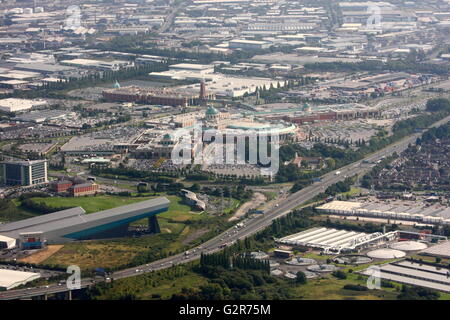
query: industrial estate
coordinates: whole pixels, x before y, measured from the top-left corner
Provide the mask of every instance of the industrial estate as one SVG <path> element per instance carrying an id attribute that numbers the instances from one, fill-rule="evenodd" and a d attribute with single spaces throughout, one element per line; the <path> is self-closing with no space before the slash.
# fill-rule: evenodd
<path id="1" fill-rule="evenodd" d="M 450 300 L 450 40 L 450 2 L 446 0 L 403 1 L 259 0 L 135 0 L 89 1 L 3 0 L 0 4 L 0 300 L 298 300 Z"/>

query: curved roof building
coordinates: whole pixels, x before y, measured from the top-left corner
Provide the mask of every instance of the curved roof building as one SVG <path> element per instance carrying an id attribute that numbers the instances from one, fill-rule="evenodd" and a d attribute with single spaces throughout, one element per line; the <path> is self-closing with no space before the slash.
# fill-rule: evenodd
<path id="1" fill-rule="evenodd" d="M 245 136 L 249 134 L 255 134 L 258 136 L 278 136 L 279 140 L 283 141 L 290 136 L 295 135 L 297 128 L 294 124 L 274 123 L 267 122 L 245 121 L 237 121 L 226 125 L 226 129 L 224 131 L 225 135 Z"/>

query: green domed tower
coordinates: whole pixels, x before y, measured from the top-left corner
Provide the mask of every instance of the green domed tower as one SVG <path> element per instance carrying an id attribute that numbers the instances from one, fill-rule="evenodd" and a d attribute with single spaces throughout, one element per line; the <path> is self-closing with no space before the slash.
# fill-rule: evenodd
<path id="1" fill-rule="evenodd" d="M 205 114 L 206 121 L 207 120 L 213 120 L 217 119 L 220 113 L 217 109 L 212 106 L 209 106 L 206 111 Z"/>
<path id="2" fill-rule="evenodd" d="M 306 112 L 310 112 L 311 110 L 311 106 L 307 103 L 306 102 L 303 106 L 303 111 Z"/>

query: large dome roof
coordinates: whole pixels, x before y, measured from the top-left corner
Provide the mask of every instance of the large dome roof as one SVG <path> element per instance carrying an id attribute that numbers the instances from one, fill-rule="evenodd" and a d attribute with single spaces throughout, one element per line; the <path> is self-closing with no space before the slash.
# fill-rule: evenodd
<path id="1" fill-rule="evenodd" d="M 206 112 L 206 115 L 214 115 L 219 114 L 219 111 L 213 107 L 211 106 L 209 106 Z"/>
<path id="2" fill-rule="evenodd" d="M 379 249 L 368 252 L 367 255 L 368 256 L 375 259 L 390 259 L 401 258 L 405 256 L 405 252 L 398 250 L 391 249 L 385 248 L 387 249 Z"/>
<path id="3" fill-rule="evenodd" d="M 423 243 L 415 241 L 401 241 L 403 242 L 398 242 L 390 245 L 389 247 L 392 249 L 400 250 L 405 251 L 415 251 L 422 250 L 427 248 L 427 245 Z"/>

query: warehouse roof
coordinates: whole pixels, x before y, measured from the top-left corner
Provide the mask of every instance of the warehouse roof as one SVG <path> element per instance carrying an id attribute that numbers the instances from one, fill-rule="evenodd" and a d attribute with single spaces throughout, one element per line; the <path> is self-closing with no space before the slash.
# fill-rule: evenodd
<path id="1" fill-rule="evenodd" d="M 74 67 L 58 65 L 42 63 L 27 63 L 23 64 L 18 64 L 14 67 L 17 69 L 34 70 L 44 72 L 59 72 L 75 70 L 76 68 Z"/>
<path id="2" fill-rule="evenodd" d="M 402 283 L 418 286 L 429 288 L 446 292 L 450 292 L 450 286 L 448 285 L 434 282 L 415 278 L 410 277 L 406 272 L 402 275 L 390 273 L 387 270 L 385 271 L 382 269 L 379 276 L 383 279 L 390 280 Z M 373 271 L 366 269 L 361 273 L 367 275 L 372 275 Z"/>
<path id="3" fill-rule="evenodd" d="M 21 109 L 28 109 L 38 105 L 41 105 L 46 104 L 46 101 L 38 101 L 26 99 L 12 98 L 7 98 L 3 99 L 0 99 L 0 106 L 3 107 L 8 108 L 12 108 L 16 110 Z"/>
<path id="4" fill-rule="evenodd" d="M 16 240 L 13 238 L 8 237 L 0 235 L 0 242 L 7 242 L 15 240 L 14 241 Z"/>
<path id="5" fill-rule="evenodd" d="M 234 43 L 251 44 L 256 44 L 261 45 L 269 43 L 266 41 L 249 40 L 243 39 L 234 39 L 236 40 L 231 40 L 230 43 L 232 42 Z"/>
<path id="6" fill-rule="evenodd" d="M 3 288 L 7 290 L 26 283 L 33 280 L 37 279 L 41 276 L 39 275 L 41 274 L 37 273 L 18 271 L 5 269 L 0 269 L 0 288 Z"/>
<path id="7" fill-rule="evenodd" d="M 182 63 L 178 63 L 180 64 L 174 64 L 169 67 L 169 69 L 180 69 L 201 70 L 213 68 L 213 66 L 212 65 L 198 64 Z"/>
<path id="8" fill-rule="evenodd" d="M 446 242 L 441 243 L 428 248 L 423 251 L 422 250 L 422 254 L 441 257 L 450 257 L 450 241 L 446 241 Z"/>
<path id="9" fill-rule="evenodd" d="M 340 201 L 334 200 L 336 201 L 329 202 L 317 207 L 316 208 L 316 209 L 337 210 L 353 210 L 353 209 L 361 207 L 361 203 L 357 202 L 344 201 Z"/>

